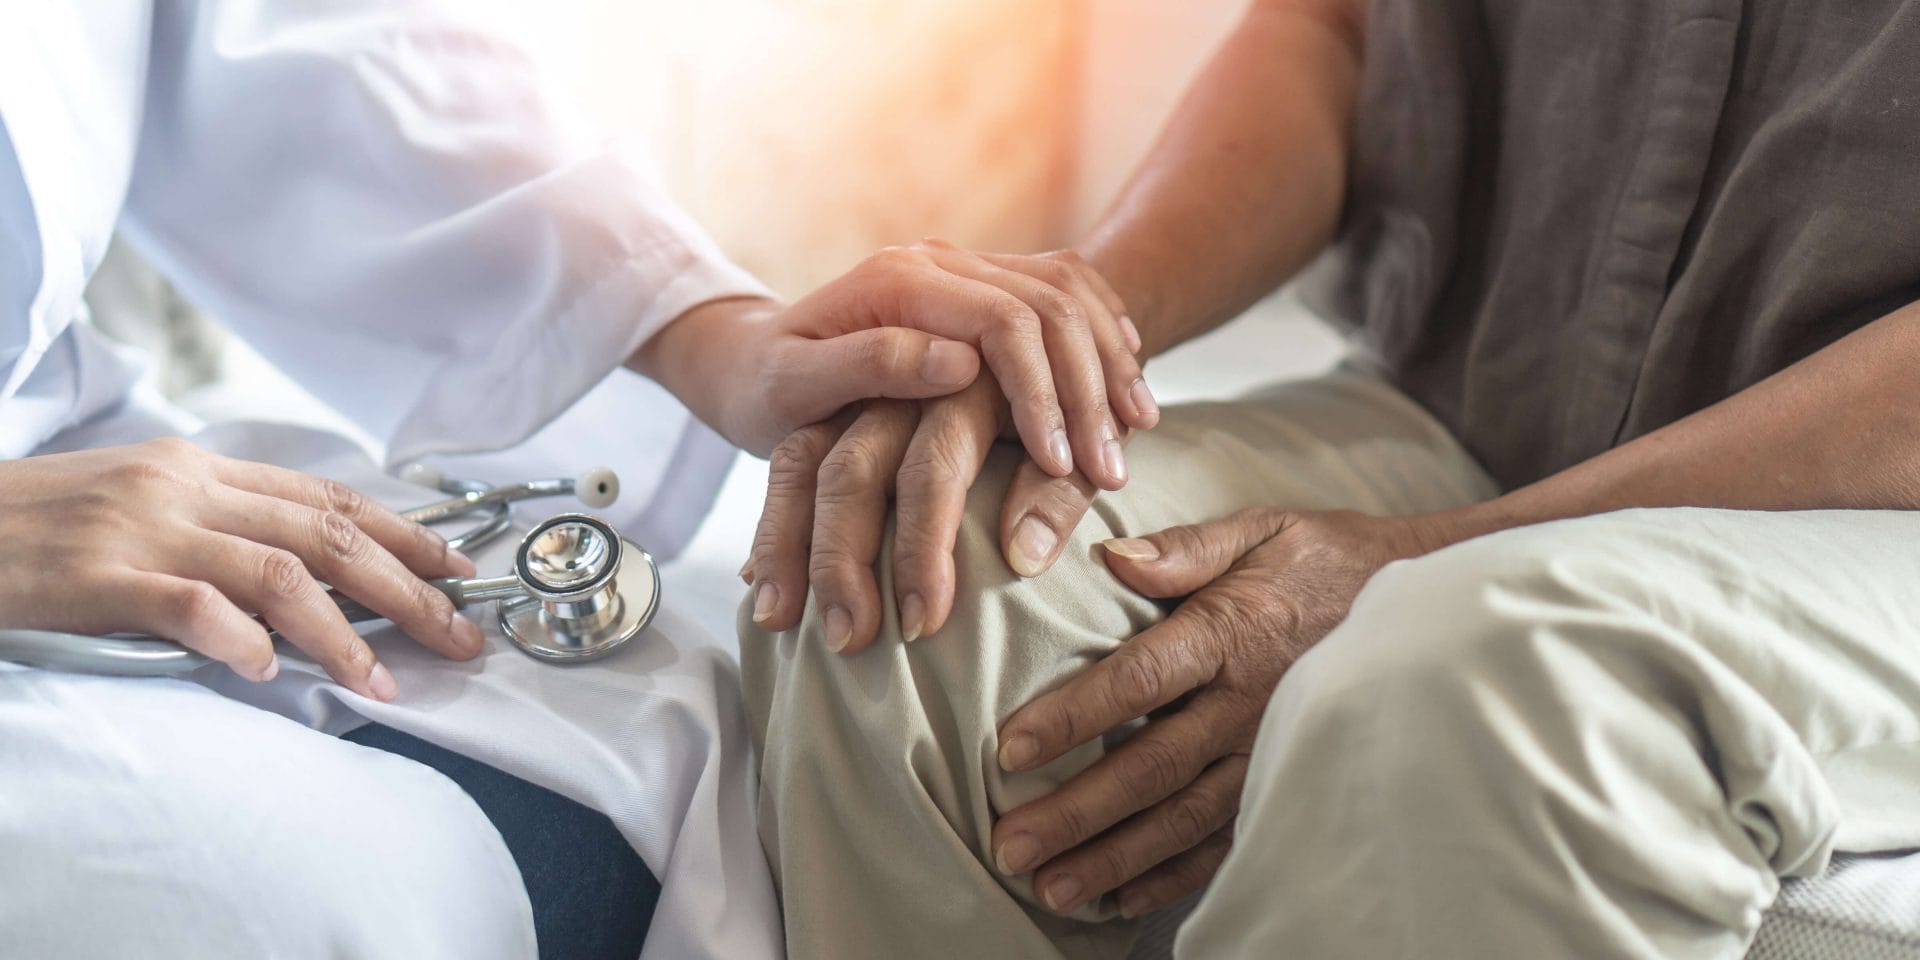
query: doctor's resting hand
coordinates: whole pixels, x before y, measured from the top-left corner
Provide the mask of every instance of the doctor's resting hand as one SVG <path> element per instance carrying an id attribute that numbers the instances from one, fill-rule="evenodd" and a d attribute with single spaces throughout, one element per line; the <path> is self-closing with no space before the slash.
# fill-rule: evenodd
<path id="1" fill-rule="evenodd" d="M 704 304 L 677 319 L 643 345 L 628 366 L 666 386 L 704 421 L 737 445 L 762 457 L 799 429 L 833 417 L 850 404 L 875 397 L 916 400 L 951 395 L 975 382 L 984 363 L 1008 399 L 1008 420 L 1039 468 L 1051 477 L 1086 476 L 1103 489 L 1119 489 L 1127 478 L 1121 443 L 1125 429 L 1153 427 L 1159 414 L 1135 355 L 1141 343 L 1121 301 L 1100 274 L 1069 250 L 1034 256 L 972 253 L 936 239 L 879 251 L 836 280 L 787 307 L 757 298 Z"/>
<path id="2" fill-rule="evenodd" d="M 391 620 L 418 642 L 451 659 L 470 659 L 482 649 L 482 634 L 426 579 L 475 574 L 474 565 L 438 535 L 334 481 L 212 454 L 184 440 L 165 440 L 0 462 L 0 542 L 9 545 L 0 562 L 0 603 L 10 626 L 94 634 L 133 632 L 169 638 L 228 665 L 242 677 L 269 681 L 279 668 L 267 627 L 247 611 L 258 611 L 267 624 L 325 668 L 337 682 L 365 696 L 389 701 L 397 692 L 394 679 L 327 596 L 323 581 Z"/>

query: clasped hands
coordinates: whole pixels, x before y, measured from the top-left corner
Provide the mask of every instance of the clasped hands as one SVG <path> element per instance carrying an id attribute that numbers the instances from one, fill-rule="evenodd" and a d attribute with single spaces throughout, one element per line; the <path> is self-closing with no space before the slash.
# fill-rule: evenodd
<path id="1" fill-rule="evenodd" d="M 1049 568 L 1100 490 L 1118 489 L 1127 479 L 1122 449 L 1129 430 L 1154 427 L 1160 413 L 1139 371 L 1140 335 L 1104 278 L 1068 252 L 1034 257 L 981 256 L 933 243 L 886 253 L 788 310 L 794 357 L 807 337 L 873 338 L 900 374 L 858 373 L 868 392 L 848 397 L 848 378 L 808 386 L 806 370 L 776 362 L 760 374 L 790 402 L 802 397 L 815 406 L 762 402 L 754 416 L 710 416 L 748 449 L 771 449 L 768 498 L 743 576 L 752 589 L 754 621 L 771 631 L 798 624 L 811 586 L 830 649 L 853 656 L 875 641 L 884 609 L 875 573 L 892 501 L 894 601 L 905 641 L 931 642 L 952 610 L 956 582 L 953 555 L 968 492 L 996 440 L 1015 435 L 1030 455 L 1015 472 L 1001 511 L 998 542 L 1011 569 L 1030 578 Z M 1288 666 L 1343 619 L 1354 596 L 1380 566 L 1433 550 L 1450 539 L 1441 518 L 1389 519 L 1350 513 L 1302 513 L 1273 508 L 1104 544 L 1107 566 L 1122 583 L 1148 597 L 1181 600 L 1174 613 L 1071 681 L 1017 710 L 1001 727 L 998 762 L 1010 773 L 1031 770 L 1140 717 L 1153 718 L 1132 737 L 1050 794 L 1003 814 L 990 839 L 997 867 L 1008 875 L 1032 873 L 1035 892 L 1050 909 L 1065 913 L 1109 892 L 1127 917 L 1158 909 L 1204 887 L 1226 855 L 1255 732 L 1268 700 Z M 934 353 L 963 344 L 976 348 L 987 369 L 965 361 L 966 384 L 943 390 L 917 373 Z M 813 310 L 844 319 L 824 324 Z"/>

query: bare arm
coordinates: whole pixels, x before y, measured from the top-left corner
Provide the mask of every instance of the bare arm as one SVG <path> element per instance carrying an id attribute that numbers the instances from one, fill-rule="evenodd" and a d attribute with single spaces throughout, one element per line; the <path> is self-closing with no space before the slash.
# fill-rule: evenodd
<path id="1" fill-rule="evenodd" d="M 1291 277 L 1329 243 L 1340 216 L 1362 56 L 1365 0 L 1258 0 L 1187 93 L 1153 150 L 1109 211 L 1078 249 L 1117 288 L 1150 356 L 1226 321 Z"/>
<path id="2" fill-rule="evenodd" d="M 1920 509 L 1920 380 L 1913 373 L 1920 361 L 1920 304 L 1913 304 L 1879 320 L 1806 359 L 1709 408 L 1502 498 L 1436 518 L 1444 542 L 1523 525 L 1632 507 L 1705 506 L 1744 509 Z"/>

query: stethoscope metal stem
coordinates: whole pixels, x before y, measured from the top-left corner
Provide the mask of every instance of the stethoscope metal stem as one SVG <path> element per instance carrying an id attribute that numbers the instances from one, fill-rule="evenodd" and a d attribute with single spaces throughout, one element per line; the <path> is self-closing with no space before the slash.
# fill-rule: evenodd
<path id="1" fill-rule="evenodd" d="M 498 505 L 502 506 L 520 500 L 539 497 L 572 495 L 575 482 L 571 479 L 545 479 L 483 489 L 472 489 L 446 500 L 405 511 L 406 518 L 422 524 L 431 524 L 469 513 L 482 506 Z"/>

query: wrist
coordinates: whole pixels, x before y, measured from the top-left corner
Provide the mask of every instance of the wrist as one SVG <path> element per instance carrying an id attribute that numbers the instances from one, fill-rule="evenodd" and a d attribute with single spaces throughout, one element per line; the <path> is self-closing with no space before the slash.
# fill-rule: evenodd
<path id="1" fill-rule="evenodd" d="M 1500 500 L 1496 500 L 1407 518 L 1421 556 L 1456 544 L 1523 524 L 1513 521 L 1498 505 Z"/>
<path id="2" fill-rule="evenodd" d="M 625 363 L 628 368 L 659 383 L 704 422 L 726 436 L 732 436 L 725 398 L 738 394 L 742 379 L 755 363 L 749 347 L 758 340 L 753 334 L 781 309 L 779 302 L 763 297 L 737 297 L 704 302 L 693 307 L 672 320 L 645 341 Z"/>
<path id="3" fill-rule="evenodd" d="M 1163 319 L 1166 314 L 1162 293 L 1152 281 L 1152 271 L 1144 265 L 1153 261 L 1154 257 L 1136 255 L 1128 249 L 1124 239 L 1111 229 L 1100 229 L 1070 249 L 1094 268 L 1120 298 L 1142 341 L 1139 358 L 1143 361 L 1173 346 L 1176 341 L 1165 335 Z"/>

